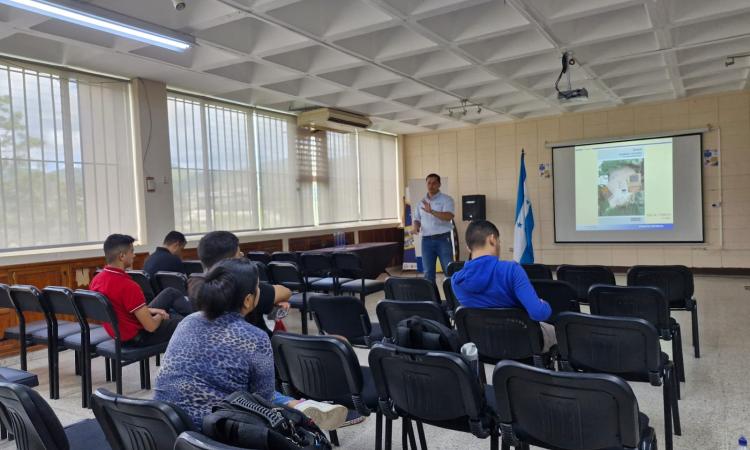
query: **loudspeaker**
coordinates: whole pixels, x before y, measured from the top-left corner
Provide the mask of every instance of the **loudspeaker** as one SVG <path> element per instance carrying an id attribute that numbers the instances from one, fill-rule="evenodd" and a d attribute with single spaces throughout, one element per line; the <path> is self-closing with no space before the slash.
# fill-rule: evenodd
<path id="1" fill-rule="evenodd" d="M 462 207 L 463 221 L 482 220 L 486 220 L 486 210 L 485 203 L 486 199 L 485 195 L 466 195 L 462 197 Z"/>

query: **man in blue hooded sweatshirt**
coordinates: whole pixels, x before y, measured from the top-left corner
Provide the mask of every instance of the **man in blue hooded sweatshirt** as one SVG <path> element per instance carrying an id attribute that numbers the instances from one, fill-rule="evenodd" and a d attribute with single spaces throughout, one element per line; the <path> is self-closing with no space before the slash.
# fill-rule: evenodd
<path id="1" fill-rule="evenodd" d="M 538 297 L 523 268 L 517 262 L 500 260 L 499 229 L 492 223 L 485 220 L 477 220 L 470 223 L 466 231 L 465 239 L 471 253 L 472 259 L 466 262 L 463 268 L 452 276 L 452 289 L 462 306 L 474 308 L 524 308 L 532 320 L 539 321 L 544 337 L 544 352 L 556 343 L 554 326 L 541 321 L 548 320 L 552 311 L 550 305 Z"/>

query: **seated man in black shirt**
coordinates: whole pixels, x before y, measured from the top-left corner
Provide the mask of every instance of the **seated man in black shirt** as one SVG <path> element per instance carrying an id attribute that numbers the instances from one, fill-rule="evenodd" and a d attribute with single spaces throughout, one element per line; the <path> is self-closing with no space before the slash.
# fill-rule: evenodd
<path id="1" fill-rule="evenodd" d="M 203 236 L 199 242 L 197 252 L 206 272 L 221 260 L 243 256 L 239 246 L 239 240 L 233 233 L 225 231 L 212 231 Z M 289 310 L 289 300 L 292 294 L 290 290 L 280 285 L 273 285 L 260 281 L 259 286 L 260 293 L 257 305 L 251 313 L 247 315 L 246 321 L 256 326 L 270 335 L 274 331 L 269 329 L 263 316 L 273 310 L 275 306 Z M 188 283 L 188 296 L 193 304 L 202 283 L 202 277 L 197 274 L 191 274 Z"/>
<path id="2" fill-rule="evenodd" d="M 186 243 L 186 239 L 184 235 L 177 231 L 170 231 L 164 239 L 162 247 L 157 247 L 155 251 L 145 261 L 143 270 L 152 278 L 157 271 L 167 271 L 184 273 L 184 266 L 181 256 Z"/>

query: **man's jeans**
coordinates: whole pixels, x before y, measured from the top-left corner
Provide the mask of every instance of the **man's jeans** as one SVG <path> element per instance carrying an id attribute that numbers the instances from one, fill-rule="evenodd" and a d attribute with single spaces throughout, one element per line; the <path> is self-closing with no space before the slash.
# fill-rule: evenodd
<path id="1" fill-rule="evenodd" d="M 424 277 L 434 282 L 436 278 L 436 263 L 438 257 L 444 272 L 447 266 L 453 259 L 453 252 L 451 238 L 451 233 L 444 233 L 444 234 L 433 236 L 422 236 L 422 260 L 424 268 Z"/>

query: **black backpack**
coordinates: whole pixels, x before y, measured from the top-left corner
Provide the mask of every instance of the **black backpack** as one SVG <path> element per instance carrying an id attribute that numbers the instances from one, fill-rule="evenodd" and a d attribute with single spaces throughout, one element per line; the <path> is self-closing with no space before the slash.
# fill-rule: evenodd
<path id="1" fill-rule="evenodd" d="M 203 433 L 222 443 L 242 448 L 249 448 L 261 450 L 331 450 L 331 444 L 321 430 L 303 413 L 287 406 L 277 405 L 257 395 L 244 391 L 236 391 L 211 409 L 214 411 L 203 419 Z"/>
<path id="2" fill-rule="evenodd" d="M 437 321 L 417 316 L 413 316 L 402 320 L 397 324 L 397 333 L 395 337 L 395 344 L 403 347 L 415 349 L 458 352 L 460 349 L 459 341 L 457 333 L 443 324 Z"/>

